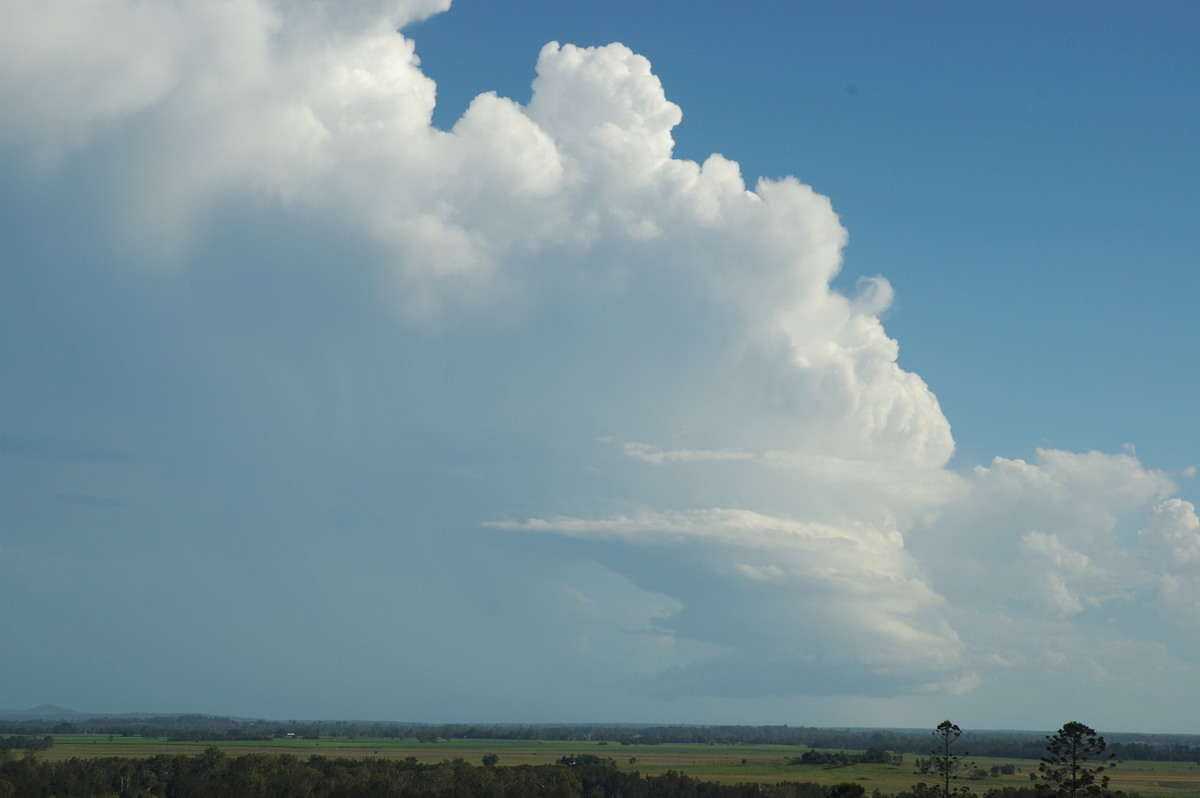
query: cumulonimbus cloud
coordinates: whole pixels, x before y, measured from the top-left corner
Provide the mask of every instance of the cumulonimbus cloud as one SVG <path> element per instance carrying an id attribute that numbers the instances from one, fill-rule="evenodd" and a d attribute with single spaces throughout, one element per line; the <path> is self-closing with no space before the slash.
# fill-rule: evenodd
<path id="1" fill-rule="evenodd" d="M 948 425 L 921 379 L 896 367 L 896 348 L 877 320 L 889 293 L 883 281 L 871 282 L 858 303 L 829 290 L 846 236 L 827 200 L 791 178 L 746 190 L 735 164 L 715 155 L 702 165 L 672 158 L 671 128 L 681 119 L 645 60 L 619 44 L 597 49 L 550 44 L 542 52 L 529 108 L 489 94 L 479 97 L 449 133 L 430 126 L 435 93 L 408 40 L 378 22 L 318 33 L 314 22 L 326 8 L 296 3 L 277 8 L 244 0 L 211 8 L 187 3 L 154 12 L 137 3 L 111 2 L 91 30 L 119 30 L 127 37 L 156 35 L 156 50 L 117 45 L 98 52 L 76 41 L 77 24 L 50 25 L 63 8 L 17 3 L 6 12 L 7 35 L 41 44 L 7 47 L 8 74 L 31 78 L 6 82 L 0 96 L 27 125 L 8 134 L 26 147 L 47 149 L 69 171 L 71 154 L 89 143 L 107 156 L 119 225 L 138 247 L 159 243 L 154 256 L 179 249 L 217 205 L 246 195 L 307 210 L 375 240 L 395 305 L 411 318 L 435 318 L 449 306 L 528 301 L 551 284 L 570 291 L 546 301 L 641 303 L 661 314 L 675 304 L 694 307 L 731 337 L 710 358 L 741 369 L 739 398 L 773 416 L 757 436 L 811 449 L 852 449 L 857 455 L 939 467 L 953 451 Z M 93 103 L 76 104 L 40 88 L 39 75 L 112 76 L 112 96 L 79 88 Z M 391 13 L 393 25 L 437 10 L 437 4 L 406 4 Z"/>
<path id="2" fill-rule="evenodd" d="M 474 425 L 547 430 L 561 438 L 598 427 L 626 456 L 608 466 L 625 476 L 628 494 L 593 498 L 583 479 L 571 488 L 592 511 L 511 518 L 485 507 L 479 520 L 502 530 L 547 532 L 636 553 L 604 560 L 646 590 L 675 597 L 674 612 L 654 615 L 661 634 L 711 645 L 712 656 L 658 674 L 680 692 L 799 691 L 883 694 L 970 690 L 993 661 L 1017 662 L 1022 654 L 1000 656 L 988 636 L 958 628 L 955 609 L 988 605 L 1012 620 L 1048 614 L 1061 620 L 1115 604 L 1153 603 L 1195 614 L 1199 580 L 1196 508 L 1171 497 L 1173 481 L 1128 456 L 1045 451 L 1032 463 L 1005 459 L 961 476 L 945 468 L 955 450 L 949 423 L 925 381 L 897 365 L 898 347 L 879 321 L 894 292 L 884 277 L 864 278 L 853 297 L 831 289 L 847 237 L 829 200 L 792 177 L 747 187 L 736 163 L 717 154 L 700 163 L 674 158 L 672 131 L 682 117 L 644 57 L 619 44 L 590 48 L 550 42 L 541 50 L 528 106 L 493 94 L 479 95 L 449 131 L 431 125 L 437 86 L 421 71 L 417 45 L 395 29 L 450 6 L 448 0 L 354 3 L 180 2 L 165 6 L 118 0 L 79 6 L 65 0 L 19 1 L 0 6 L 0 143 L 8 160 L 35 160 L 33 180 L 67 187 L 86 179 L 119 249 L 184 272 L 208 268 L 190 253 L 230 207 L 255 219 L 288 214 L 355 243 L 361 258 L 328 266 L 340 279 L 364 284 L 395 313 L 398 339 L 483 353 L 461 365 L 477 374 L 478 395 L 462 400 Z"/>

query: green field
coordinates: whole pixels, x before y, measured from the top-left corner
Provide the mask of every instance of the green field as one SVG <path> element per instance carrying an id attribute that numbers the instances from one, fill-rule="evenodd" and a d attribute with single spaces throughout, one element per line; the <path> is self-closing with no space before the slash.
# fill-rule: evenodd
<path id="1" fill-rule="evenodd" d="M 307 758 L 311 755 L 400 759 L 411 757 L 430 764 L 459 758 L 479 765 L 484 754 L 497 754 L 500 765 L 551 764 L 567 754 L 592 754 L 613 759 L 621 769 L 655 776 L 671 769 L 698 778 L 727 783 L 752 782 L 809 781 L 828 784 L 850 781 L 862 783 L 870 792 L 877 788 L 884 794 L 900 791 L 931 777 L 914 773 L 911 764 L 899 766 L 868 764 L 835 767 L 820 765 L 791 765 L 790 760 L 808 749 L 782 745 L 720 745 L 686 744 L 630 745 L 603 742 L 457 739 L 423 744 L 414 739 L 322 737 L 318 740 L 296 738 L 237 742 L 169 742 L 163 738 L 74 734 L 54 736 L 55 746 L 39 754 L 40 759 L 61 760 L 76 757 L 148 757 L 160 754 L 196 754 L 213 744 L 232 756 L 253 753 L 288 753 Z M 1200 766 L 1189 763 L 1126 761 L 1110 772 L 1113 789 L 1140 793 L 1147 798 L 1193 798 L 1200 795 Z M 979 794 L 994 786 L 1029 786 L 1029 773 L 1037 771 L 1038 760 L 972 757 L 978 766 L 987 772 L 994 765 L 1014 764 L 1017 774 L 959 782 Z M 909 763 L 915 755 L 906 754 Z"/>

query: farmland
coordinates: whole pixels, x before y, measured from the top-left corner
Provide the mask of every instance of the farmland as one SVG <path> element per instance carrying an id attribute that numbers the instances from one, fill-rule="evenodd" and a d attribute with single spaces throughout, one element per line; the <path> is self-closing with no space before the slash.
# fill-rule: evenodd
<path id="1" fill-rule="evenodd" d="M 202 740 L 177 741 L 133 735 L 55 734 L 53 746 L 37 754 L 46 761 L 107 757 L 144 758 L 160 755 L 196 755 L 215 745 L 231 757 L 249 754 L 290 754 L 303 760 L 314 756 L 416 761 L 429 764 L 458 760 L 478 766 L 487 754 L 496 755 L 498 766 L 551 765 L 568 756 L 589 755 L 613 760 L 618 770 L 652 776 L 675 771 L 695 778 L 722 783 L 748 783 L 811 782 L 830 785 L 848 781 L 862 784 L 869 794 L 877 789 L 885 795 L 906 790 L 931 777 L 914 772 L 913 758 L 926 752 L 906 753 L 903 764 L 801 765 L 792 762 L 809 748 L 793 745 L 737 744 L 629 744 L 600 740 L 439 739 L 435 742 L 418 742 L 415 738 L 327 736 L 310 739 L 287 736 L 269 740 L 208 741 Z M 1182 798 L 1200 795 L 1200 764 L 1182 762 L 1126 761 L 1110 772 L 1113 789 L 1139 793 L 1146 798 Z M 978 769 L 990 775 L 960 782 L 979 795 L 992 788 L 1029 786 L 1039 763 L 1036 759 L 971 757 Z M 1012 765 L 1012 775 L 991 775 L 992 769 Z"/>

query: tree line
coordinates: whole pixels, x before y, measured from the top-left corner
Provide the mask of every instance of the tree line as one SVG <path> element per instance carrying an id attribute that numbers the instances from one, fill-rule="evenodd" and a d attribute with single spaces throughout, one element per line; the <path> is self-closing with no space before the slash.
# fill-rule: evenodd
<path id="1" fill-rule="evenodd" d="M 7 736 L 0 735 L 0 750 L 12 750 L 12 749 L 37 751 L 49 749 L 54 745 L 54 738 L 50 734 L 40 737 L 32 735 L 17 735 Z"/>
<path id="2" fill-rule="evenodd" d="M 791 764 L 798 765 L 825 765 L 835 767 L 849 766 L 855 764 L 876 764 L 899 765 L 903 764 L 903 754 L 895 754 L 880 747 L 874 746 L 861 752 L 847 752 L 843 750 L 836 751 L 812 749 L 806 751 L 798 757 L 792 757 Z"/>
<path id="3" fill-rule="evenodd" d="M 192 714 L 146 717 L 101 717 L 69 721 L 0 721 L 0 734 L 29 735 L 92 733 L 196 741 L 264 740 L 291 736 L 312 739 L 331 736 L 412 739 L 433 743 L 439 740 L 464 739 L 602 741 L 628 745 L 687 744 L 773 744 L 832 750 L 857 750 L 880 749 L 892 752 L 921 752 L 927 747 L 927 730 L 833 729 L 799 726 L 551 724 L 547 725 L 501 724 L 424 724 L 388 722 L 251 720 Z M 1150 760 L 1200 763 L 1200 735 L 1109 734 L 1110 751 L 1120 760 Z M 964 731 L 964 740 L 975 756 L 1038 759 L 1045 743 L 1041 732 Z"/>
<path id="4" fill-rule="evenodd" d="M 862 784 L 848 782 L 831 786 L 808 782 L 717 784 L 672 771 L 655 777 L 618 769 L 613 759 L 588 754 L 564 757 L 554 765 L 472 765 L 460 759 L 427 765 L 410 758 L 402 761 L 370 758 L 356 759 L 313 755 L 305 758 L 289 754 L 250 754 L 230 757 L 214 745 L 197 755 L 161 755 L 137 759 L 111 757 L 42 761 L 32 752 L 19 757 L 0 750 L 0 798 L 209 798 L 220 795 L 224 798 L 436 798 L 668 798 L 867 798 Z M 1038 798 L 1041 794 L 1032 788 L 1006 787 L 987 791 L 981 798 Z M 934 798 L 941 793 L 924 784 L 896 794 L 891 798 Z M 872 798 L 885 798 L 876 789 Z"/>

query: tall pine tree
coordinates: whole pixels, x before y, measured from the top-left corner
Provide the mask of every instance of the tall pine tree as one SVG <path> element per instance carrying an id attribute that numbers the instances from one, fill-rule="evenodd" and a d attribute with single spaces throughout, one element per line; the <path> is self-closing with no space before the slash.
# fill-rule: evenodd
<path id="1" fill-rule="evenodd" d="M 1114 765 L 1115 754 L 1104 755 L 1106 744 L 1103 737 L 1096 734 L 1095 730 L 1079 722 L 1069 722 L 1060 728 L 1057 734 L 1047 737 L 1047 755 L 1042 757 L 1039 769 L 1041 780 L 1037 785 L 1039 789 L 1058 798 L 1078 798 L 1082 796 L 1105 795 L 1108 790 L 1109 777 L 1103 772 Z"/>
<path id="2" fill-rule="evenodd" d="M 940 793 L 943 798 L 952 798 L 951 781 L 956 778 L 959 771 L 973 766 L 973 763 L 962 762 L 962 757 L 953 751 L 954 745 L 962 733 L 961 728 L 946 719 L 936 727 L 933 733 L 935 740 L 935 746 L 931 753 L 931 757 L 925 769 L 938 777 L 940 784 Z"/>

